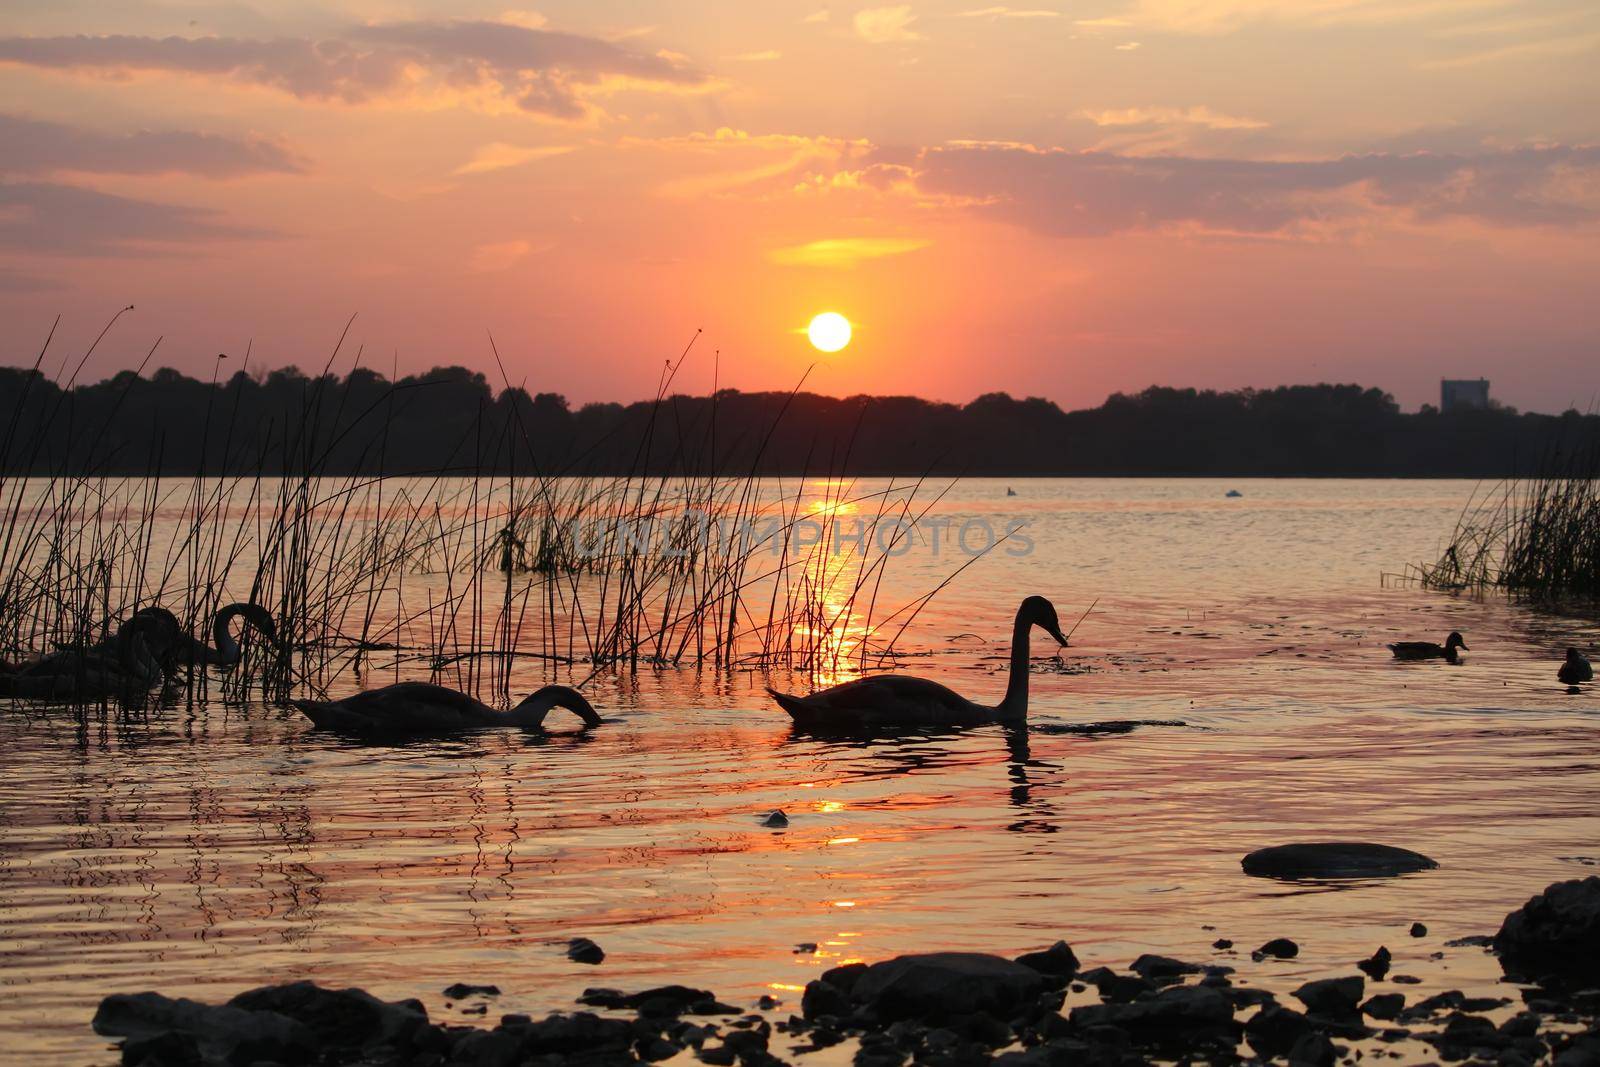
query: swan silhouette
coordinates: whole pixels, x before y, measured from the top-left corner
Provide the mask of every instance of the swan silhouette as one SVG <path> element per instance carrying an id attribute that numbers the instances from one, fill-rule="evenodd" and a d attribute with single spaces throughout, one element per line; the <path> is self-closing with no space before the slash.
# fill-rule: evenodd
<path id="1" fill-rule="evenodd" d="M 949 726 L 1025 720 L 1028 708 L 1029 640 L 1032 627 L 1039 626 L 1064 647 L 1068 640 L 1061 632 L 1056 610 L 1049 600 L 1033 595 L 1021 602 L 1014 621 L 1008 684 L 1002 701 L 993 707 L 972 702 L 939 683 L 916 677 L 900 675 L 880 675 L 864 677 L 805 696 L 794 696 L 768 689 L 768 693 L 799 725 L 827 728 L 868 727 L 882 725 L 926 725 Z"/>
<path id="2" fill-rule="evenodd" d="M 237 602 L 222 607 L 214 616 L 212 622 L 213 645 L 209 646 L 179 628 L 179 635 L 173 646 L 173 656 L 180 662 L 190 665 L 230 667 L 238 664 L 242 657 L 242 648 L 231 632 L 234 619 L 242 619 L 244 624 L 255 629 L 276 646 L 280 644 L 275 623 L 270 613 L 266 608 L 251 602 Z M 172 620 L 173 626 L 177 625 L 177 619 L 165 608 L 151 607 L 138 614 L 160 615 Z"/>
<path id="3" fill-rule="evenodd" d="M 601 725 L 602 720 L 582 694 L 564 685 L 545 685 L 507 712 L 498 711 L 469 696 L 446 687 L 422 682 L 402 682 L 335 701 L 296 700 L 291 703 L 318 728 L 361 736 L 399 737 L 439 735 L 487 727 L 518 727 L 535 730 L 543 729 L 545 717 L 555 706 L 574 711 L 587 729 Z"/>
<path id="4" fill-rule="evenodd" d="M 1593 669 L 1589 660 L 1576 648 L 1569 647 L 1566 654 L 1566 659 L 1558 672 L 1558 680 L 1564 684 L 1575 685 L 1593 680 Z"/>
<path id="5" fill-rule="evenodd" d="M 88 701 L 146 693 L 161 683 L 166 673 L 152 647 L 163 647 L 172 633 L 160 618 L 135 616 L 122 624 L 113 640 L 84 648 L 68 648 L 15 667 L 10 673 L 0 674 L 0 696 L 59 701 Z"/>
<path id="6" fill-rule="evenodd" d="M 1460 663 L 1457 650 L 1469 650 L 1459 632 L 1450 632 L 1444 645 L 1428 642 L 1401 642 L 1388 645 L 1395 659 L 1412 661 L 1434 659 L 1443 659 L 1452 664 Z"/>

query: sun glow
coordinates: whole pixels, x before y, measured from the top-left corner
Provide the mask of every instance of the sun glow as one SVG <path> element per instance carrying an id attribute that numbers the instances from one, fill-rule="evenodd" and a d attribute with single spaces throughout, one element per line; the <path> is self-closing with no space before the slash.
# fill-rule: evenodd
<path id="1" fill-rule="evenodd" d="M 852 326 L 848 319 L 836 312 L 825 312 L 817 315 L 811 320 L 807 329 L 807 334 L 813 346 L 822 352 L 831 353 L 840 351 L 850 343 L 852 332 Z"/>

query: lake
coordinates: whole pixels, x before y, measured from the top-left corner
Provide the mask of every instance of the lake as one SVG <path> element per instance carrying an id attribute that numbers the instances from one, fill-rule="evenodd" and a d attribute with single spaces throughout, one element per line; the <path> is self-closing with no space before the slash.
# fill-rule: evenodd
<path id="1" fill-rule="evenodd" d="M 1299 958 L 1253 965 L 1246 954 L 1219 957 L 1274 991 L 1342 972 L 1384 943 L 1421 992 L 1492 985 L 1500 969 L 1486 954 L 1431 956 L 1447 938 L 1494 932 L 1507 912 L 1552 881 L 1589 874 L 1600 861 L 1600 738 L 1594 693 L 1567 695 L 1554 678 L 1565 647 L 1600 643 L 1596 622 L 1426 591 L 1383 577 L 1436 557 L 1474 486 L 1469 481 L 963 480 L 924 516 L 1021 534 L 978 559 L 918 537 L 884 569 L 876 603 L 899 608 L 969 563 L 903 630 L 899 670 L 933 677 L 979 700 L 999 700 L 1011 617 L 1026 594 L 1050 596 L 1074 635 L 1057 659 L 1036 633 L 1029 725 L 866 740 L 796 734 L 763 687 L 804 691 L 817 677 L 756 669 L 605 668 L 584 687 L 609 722 L 591 733 L 501 731 L 395 747 L 363 746 L 312 731 L 297 712 L 254 702 L 173 707 L 126 719 L 19 705 L 0 709 L 0 1023 L 6 1055 L 68 1063 L 116 1062 L 87 1024 L 101 995 L 149 989 L 215 1001 L 256 985 L 301 978 L 425 1001 L 434 1017 L 467 1020 L 439 992 L 454 981 L 493 982 L 503 990 L 490 1012 L 565 1010 L 584 987 L 688 982 L 743 1005 L 768 992 L 796 1011 L 804 982 L 838 962 L 949 948 L 1017 954 L 1065 938 L 1086 964 L 1122 967 L 1143 951 L 1211 961 L 1217 937 L 1247 949 L 1279 935 L 1301 942 Z M 1374 840 L 1420 850 L 1440 869 L 1392 880 L 1306 887 L 1244 877 L 1238 860 L 1251 849 L 1292 840 Z M 1442 638 L 1455 628 L 1471 646 L 1462 665 L 1394 663 L 1385 642 Z M 511 666 L 512 692 L 588 675 L 588 666 L 525 658 Z M 567 961 L 565 942 L 584 935 L 608 953 L 598 968 Z M 424 662 L 371 668 L 366 683 L 429 675 Z M 460 578 L 418 572 L 410 595 Z M 786 491 L 827 500 L 836 487 L 788 484 Z M 364 684 L 348 672 L 326 683 L 336 696 Z M 760 825 L 774 808 L 789 814 L 786 830 Z"/>

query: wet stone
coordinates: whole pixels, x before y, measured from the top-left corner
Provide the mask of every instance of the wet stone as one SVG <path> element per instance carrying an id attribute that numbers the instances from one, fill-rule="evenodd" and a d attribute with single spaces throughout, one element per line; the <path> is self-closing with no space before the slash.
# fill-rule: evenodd
<path id="1" fill-rule="evenodd" d="M 1428 857 L 1404 848 L 1367 842 L 1317 842 L 1289 844 L 1260 849 L 1247 855 L 1240 864 L 1247 875 L 1293 880 L 1306 879 L 1339 879 L 1393 876 L 1435 868 L 1438 864 Z"/>
<path id="2" fill-rule="evenodd" d="M 606 955 L 602 948 L 594 941 L 586 937 L 579 937 L 568 941 L 567 956 L 571 961 L 588 965 L 598 965 L 605 959 Z"/>
<path id="3" fill-rule="evenodd" d="M 1279 937 L 1268 941 L 1252 953 L 1252 957 L 1258 961 L 1268 958 L 1290 959 L 1296 957 L 1299 952 L 1299 945 L 1291 939 Z"/>

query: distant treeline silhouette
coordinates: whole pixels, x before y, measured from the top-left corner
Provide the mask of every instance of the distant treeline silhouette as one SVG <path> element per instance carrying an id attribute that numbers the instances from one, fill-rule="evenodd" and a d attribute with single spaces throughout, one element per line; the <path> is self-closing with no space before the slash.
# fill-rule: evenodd
<path id="1" fill-rule="evenodd" d="M 65 390 L 36 370 L 0 367 L 0 463 L 8 473 L 95 475 L 299 473 L 354 474 L 476 473 L 557 474 L 694 473 L 963 475 L 1504 476 L 1529 470 L 1556 441 L 1600 438 L 1600 416 L 1519 414 L 1511 410 L 1402 413 L 1389 393 L 1353 385 L 1292 386 L 1223 392 L 1154 387 L 1133 395 L 1115 394 L 1098 408 L 1066 412 L 1048 400 L 990 393 L 962 406 L 902 396 L 832 398 L 806 393 L 720 391 L 713 395 L 667 395 L 656 401 L 586 404 L 574 410 L 560 395 L 494 388 L 485 376 L 454 365 L 394 381 L 362 368 L 346 377 L 305 375 L 294 367 L 207 384 L 165 368 L 145 378 L 131 372 Z"/>

